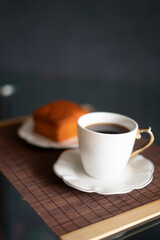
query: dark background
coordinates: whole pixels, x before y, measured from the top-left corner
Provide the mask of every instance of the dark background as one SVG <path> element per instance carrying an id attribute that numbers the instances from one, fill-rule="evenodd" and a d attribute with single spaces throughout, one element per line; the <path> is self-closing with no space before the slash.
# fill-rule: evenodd
<path id="1" fill-rule="evenodd" d="M 148 83 L 152 82 L 159 83 L 159 61 L 160 51 L 159 47 L 160 41 L 160 5 L 159 1 L 151 1 L 143 0 L 135 1 L 119 0 L 95 1 L 91 0 L 67 1 L 61 0 L 53 1 L 13 1 L 1 0 L 0 9 L 1 34 L 0 47 L 1 56 L 0 61 L 1 67 L 1 71 L 35 73 L 54 76 L 77 78 L 81 81 L 85 79 L 104 82 L 130 81 L 131 82 Z"/>
<path id="2" fill-rule="evenodd" d="M 56 1 L 14 1 L 0 0 L 0 81 L 1 85 L 8 82 L 16 84 L 16 92 L 11 99 L 10 116 L 13 117 L 27 114 L 31 114 L 34 109 L 40 105 L 62 98 L 66 98 L 74 101 L 78 103 L 90 103 L 94 105 L 97 110 L 116 112 L 128 115 L 133 118 L 139 123 L 140 127 L 151 125 L 155 135 L 155 143 L 160 144 L 159 124 L 160 120 L 159 104 L 160 98 L 160 2 L 143 0 L 137 1 L 118 0 L 92 1 L 66 1 L 62 0 Z"/>
<path id="3" fill-rule="evenodd" d="M 137 0 L 133 1 L 123 0 L 109 0 L 101 1 L 89 0 L 67 1 L 63 0 L 41 1 L 28 1 L 0 0 L 0 115 L 1 119 L 29 114 L 33 112 L 35 108 L 41 105 L 58 99 L 65 98 L 76 102 L 80 104 L 87 103 L 93 104 L 97 110 L 116 112 L 127 115 L 133 118 L 138 122 L 140 127 L 147 126 L 151 126 L 155 136 L 155 143 L 160 145 L 160 109 L 159 105 L 160 101 L 160 1 L 152 0 Z M 11 84 L 15 91 L 12 96 L 4 96 L 4 85 Z M 8 209 L 8 219 L 12 219 L 14 215 Z M 15 206 L 15 199 L 11 205 Z M 11 229 L 8 225 L 7 232 Z"/>

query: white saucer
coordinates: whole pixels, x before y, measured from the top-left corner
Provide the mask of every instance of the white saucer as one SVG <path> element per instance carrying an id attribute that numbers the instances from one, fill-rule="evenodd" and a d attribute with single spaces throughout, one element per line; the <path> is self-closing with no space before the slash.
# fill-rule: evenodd
<path id="1" fill-rule="evenodd" d="M 69 148 L 74 148 L 78 147 L 78 141 L 77 137 L 70 139 L 67 140 L 59 143 L 35 133 L 33 130 L 34 126 L 34 121 L 32 117 L 31 117 L 27 119 L 23 122 L 23 123 L 19 128 L 17 134 L 18 132 L 18 136 L 27 142 L 33 145 L 45 148 L 54 148 L 58 149 Z"/>
<path id="2" fill-rule="evenodd" d="M 73 150 L 69 150 L 65 151 L 61 154 L 56 162 L 53 166 L 53 169 L 56 175 L 63 179 L 66 184 L 72 187 L 85 192 L 94 192 L 105 195 L 110 194 L 120 194 L 129 192 L 135 189 L 139 189 L 144 187 L 152 181 L 153 177 L 154 166 L 152 162 L 146 158 L 141 155 L 136 156 L 130 160 L 125 169 L 119 178 L 115 180 L 110 181 L 95 179 L 87 175 L 84 170 L 82 166 L 81 160 L 80 158 L 79 149 L 75 149 Z"/>

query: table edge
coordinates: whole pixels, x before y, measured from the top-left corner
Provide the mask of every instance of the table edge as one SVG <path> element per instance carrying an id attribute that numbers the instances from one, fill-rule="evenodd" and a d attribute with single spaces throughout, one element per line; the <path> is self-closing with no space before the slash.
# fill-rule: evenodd
<path id="1" fill-rule="evenodd" d="M 123 213 L 110 218 L 90 225 L 74 231 L 68 233 L 60 236 L 60 240 L 82 240 L 80 239 L 87 240 L 96 240 L 111 236 L 112 235 L 119 233 L 119 232 L 128 230 L 133 227 L 137 226 L 140 224 L 144 223 L 149 220 L 153 219 L 159 216 L 160 216 L 160 200 L 156 200 L 156 201 L 146 204 L 142 206 Z"/>
<path id="2" fill-rule="evenodd" d="M 0 120 L 0 127 L 3 127 L 17 124 L 21 123 L 29 117 L 30 117 L 30 115 L 26 115 L 26 116 L 17 117 L 17 118 L 6 119 L 4 120 Z"/>

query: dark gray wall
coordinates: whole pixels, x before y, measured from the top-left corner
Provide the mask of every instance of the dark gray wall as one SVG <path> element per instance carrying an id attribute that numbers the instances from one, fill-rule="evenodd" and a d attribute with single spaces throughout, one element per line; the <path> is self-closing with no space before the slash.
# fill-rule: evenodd
<path id="1" fill-rule="evenodd" d="M 160 113 L 159 109 L 160 95 L 160 1 L 152 0 L 138 0 L 132 1 L 125 0 L 85 1 L 81 0 L 77 1 L 54 0 L 50 1 L 22 1 L 0 0 L 0 84 L 10 82 L 14 82 L 17 87 L 16 93 L 12 98 L 10 109 L 11 116 L 17 116 L 25 114 L 29 114 L 38 106 L 60 98 L 66 98 L 81 103 L 91 103 L 98 109 L 106 111 L 118 112 L 129 115 L 139 122 L 140 126 L 147 125 L 151 125 L 156 135 L 156 142 L 159 143 L 160 135 L 159 131 Z"/>
<path id="2" fill-rule="evenodd" d="M 23 1 L 1 0 L 0 5 L 0 21 L 1 25 L 0 50 L 0 70 L 20 71 L 41 73 L 72 76 L 84 78 L 104 79 L 105 81 L 122 80 L 137 81 L 144 82 L 149 81 L 158 82 L 160 74 L 160 1 L 156 0 L 137 0 L 133 1 L 123 0 L 107 0 L 101 1 L 89 0 L 67 1 L 63 0 L 51 1 Z"/>

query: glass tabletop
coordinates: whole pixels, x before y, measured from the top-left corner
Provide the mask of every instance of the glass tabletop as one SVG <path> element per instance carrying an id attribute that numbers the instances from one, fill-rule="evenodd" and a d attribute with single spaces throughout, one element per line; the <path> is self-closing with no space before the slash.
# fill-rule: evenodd
<path id="1" fill-rule="evenodd" d="M 0 174 L 0 239 L 3 240 L 16 240 L 14 239 L 23 240 L 54 240 L 59 239 L 49 228 L 38 215 L 33 209 L 18 192 L 6 178 L 1 172 Z"/>

